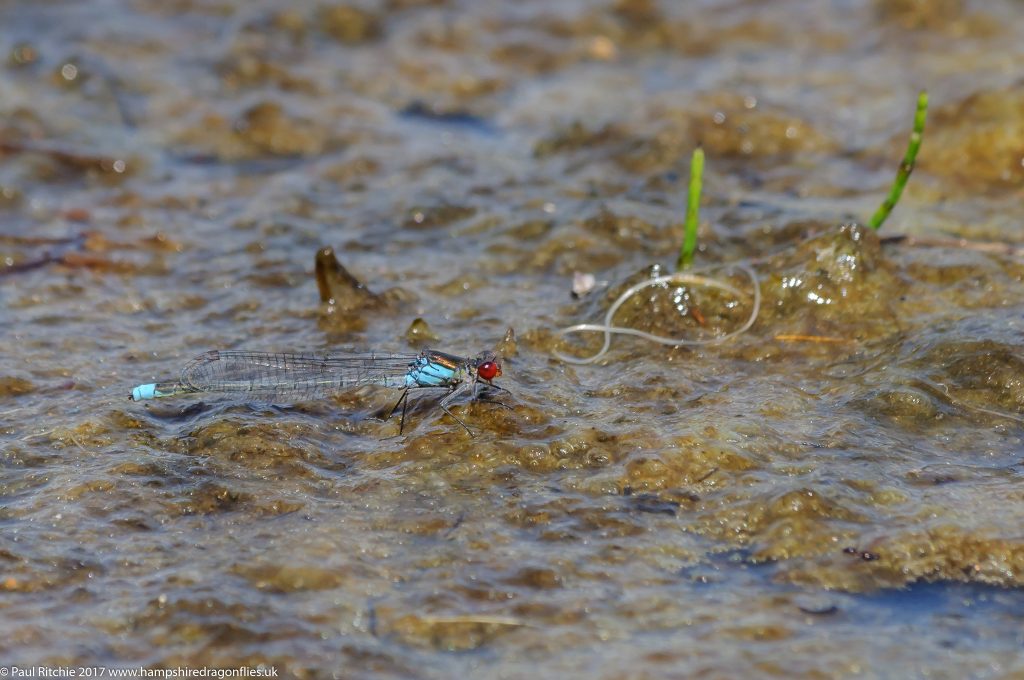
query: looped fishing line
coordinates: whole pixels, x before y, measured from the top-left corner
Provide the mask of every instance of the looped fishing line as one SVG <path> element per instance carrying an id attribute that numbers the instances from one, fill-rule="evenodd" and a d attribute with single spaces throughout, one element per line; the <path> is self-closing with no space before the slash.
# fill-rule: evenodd
<path id="1" fill-rule="evenodd" d="M 675 346 L 698 346 L 718 344 L 726 341 L 748 330 L 753 324 L 758 316 L 761 302 L 761 293 L 759 280 L 755 271 L 749 266 L 741 264 L 723 266 L 741 269 L 750 278 L 753 288 L 753 300 L 751 313 L 746 322 L 737 329 L 721 337 L 702 340 L 694 340 L 683 338 L 669 338 L 652 334 L 637 329 L 612 325 L 614 314 L 631 297 L 645 288 L 668 283 L 695 285 L 719 289 L 737 297 L 744 297 L 743 292 L 727 283 L 716 279 L 691 273 L 677 273 L 659 277 L 634 285 L 622 293 L 609 308 L 604 318 L 604 324 L 580 324 L 561 329 L 556 335 L 563 337 L 571 333 L 589 331 L 604 333 L 604 341 L 601 349 L 594 355 L 584 358 L 573 357 L 556 350 L 552 353 L 559 359 L 567 363 L 581 365 L 596 362 L 608 352 L 613 334 L 630 335 L 640 337 L 659 344 Z"/>

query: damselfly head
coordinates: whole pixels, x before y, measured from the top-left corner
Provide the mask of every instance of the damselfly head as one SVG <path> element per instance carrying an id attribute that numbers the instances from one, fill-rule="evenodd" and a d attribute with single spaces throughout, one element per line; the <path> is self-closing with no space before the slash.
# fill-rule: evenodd
<path id="1" fill-rule="evenodd" d="M 476 373 L 479 378 L 488 382 L 502 375 L 500 359 L 496 353 L 490 352 L 486 352 L 479 354 L 475 361 L 475 367 Z"/>

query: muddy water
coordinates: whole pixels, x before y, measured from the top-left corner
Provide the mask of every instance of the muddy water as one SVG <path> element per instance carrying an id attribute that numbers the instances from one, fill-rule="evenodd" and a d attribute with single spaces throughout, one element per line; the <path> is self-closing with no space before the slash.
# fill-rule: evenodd
<path id="1" fill-rule="evenodd" d="M 1024 216 L 1024 19 L 1018 2 L 661 2 L 640 0 L 491 3 L 403 0 L 363 4 L 88 0 L 0 4 L 0 315 L 4 340 L 0 363 L 0 664 L 10 665 L 272 666 L 295 677 L 583 676 L 596 677 L 1021 677 L 1024 673 L 1024 443 L 1024 260 L 1014 248 Z M 472 353 L 501 344 L 509 406 L 459 402 L 453 412 L 478 433 L 472 438 L 424 396 L 411 407 L 405 434 L 381 418 L 397 395 L 373 389 L 312 403 L 256 404 L 213 398 L 138 405 L 125 400 L 132 385 L 173 375 L 192 356 L 211 348 L 326 350 L 347 347 Z M 599 318 L 620 289 L 675 261 L 690 152 L 700 142 L 708 155 L 699 266 L 740 262 L 757 269 L 765 301 L 750 332 L 724 345 L 678 349 L 620 337 L 598 365 L 575 367 L 554 360 L 552 350 L 592 352 L 600 337 L 557 340 L 557 328 Z M 708 337 L 742 322 L 747 302 L 700 289 L 653 288 L 623 307 L 615 322 L 669 335 Z M 883 196 L 903 148 L 917 90 L 924 86 L 934 102 L 923 151 L 905 198 L 880 235 L 845 223 L 865 220 Z M 321 303 L 313 260 L 325 245 L 375 294 L 371 304 Z M 570 298 L 573 272 L 593 273 L 598 287 L 581 301 Z"/>

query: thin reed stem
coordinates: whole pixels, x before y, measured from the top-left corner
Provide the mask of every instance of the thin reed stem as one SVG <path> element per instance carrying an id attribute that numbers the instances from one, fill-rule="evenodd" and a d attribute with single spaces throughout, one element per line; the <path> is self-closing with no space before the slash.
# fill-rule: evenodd
<path id="1" fill-rule="evenodd" d="M 880 228 L 897 204 L 913 170 L 918 152 L 922 142 L 928 104 L 928 96 L 926 91 L 922 90 L 918 97 L 913 129 L 907 149 L 887 198 L 879 207 L 869 221 L 867 225 L 876 230 Z"/>
<path id="2" fill-rule="evenodd" d="M 691 164 L 684 237 L 676 265 L 676 271 L 680 272 L 692 265 L 693 259 L 697 244 L 697 232 L 699 224 L 699 205 L 702 189 L 702 177 L 704 162 L 704 151 L 699 147 L 693 151 Z"/>

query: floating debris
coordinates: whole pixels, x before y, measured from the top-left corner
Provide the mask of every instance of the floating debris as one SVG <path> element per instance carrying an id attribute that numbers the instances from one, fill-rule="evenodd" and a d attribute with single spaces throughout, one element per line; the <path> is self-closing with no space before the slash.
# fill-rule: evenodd
<path id="1" fill-rule="evenodd" d="M 502 358 L 514 357 L 518 351 L 518 345 L 514 328 L 509 327 L 503 339 L 499 342 L 495 348 L 495 352 Z"/>
<path id="2" fill-rule="evenodd" d="M 622 293 L 609 307 L 602 324 L 579 324 L 558 330 L 559 337 L 585 330 L 604 333 L 604 341 L 601 349 L 591 356 L 584 358 L 573 357 L 556 350 L 552 353 L 563 362 L 575 364 L 587 364 L 596 362 L 607 354 L 613 334 L 633 335 L 660 344 L 674 346 L 693 346 L 719 344 L 729 340 L 747 331 L 757 319 L 761 304 L 761 292 L 759 280 L 755 271 L 747 265 L 728 265 L 724 268 L 736 268 L 750 278 L 753 290 L 750 314 L 746 322 L 737 329 L 718 337 L 704 339 L 672 338 L 658 335 L 634 328 L 614 325 L 614 317 L 619 308 L 640 291 L 653 286 L 675 285 L 702 286 L 721 290 L 738 298 L 747 297 L 745 293 L 723 281 L 694 273 L 676 273 L 647 280 L 632 286 Z"/>
<path id="3" fill-rule="evenodd" d="M 428 323 L 421 317 L 417 317 L 409 326 L 405 333 L 405 337 L 410 344 L 419 344 L 438 341 L 440 338 L 430 327 Z"/>
<path id="4" fill-rule="evenodd" d="M 315 274 L 321 302 L 329 306 L 330 310 L 345 312 L 382 306 L 383 302 L 382 298 L 370 290 L 340 263 L 332 247 L 325 247 L 317 252 L 315 260 Z"/>
<path id="5" fill-rule="evenodd" d="M 593 274 L 580 272 L 573 272 L 572 295 L 574 299 L 579 299 L 587 295 L 593 290 L 597 283 L 596 277 Z"/>

